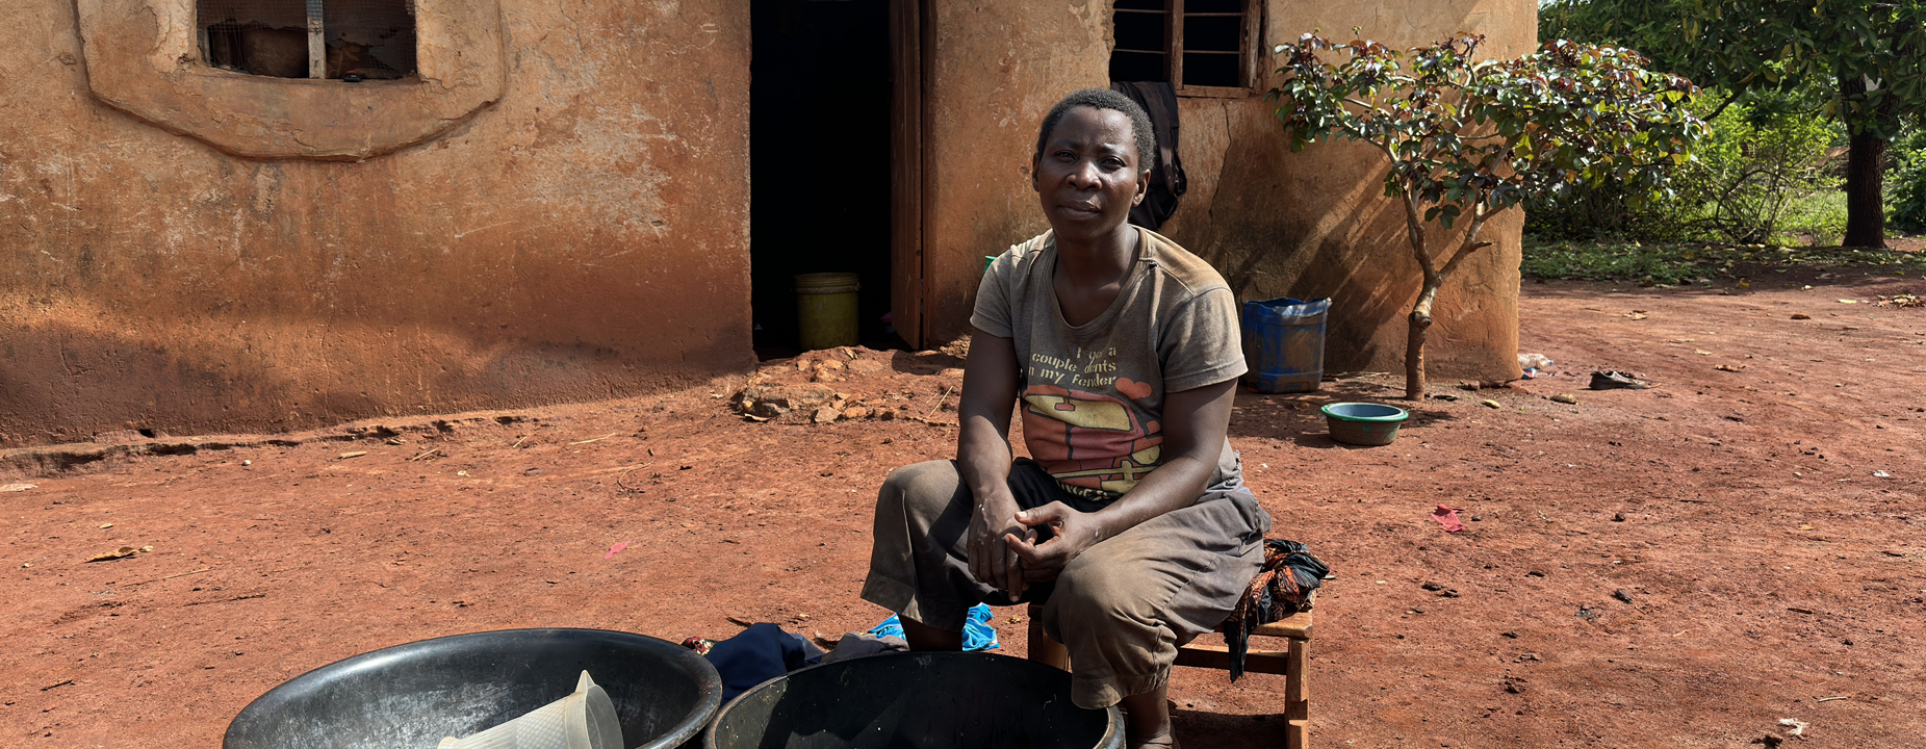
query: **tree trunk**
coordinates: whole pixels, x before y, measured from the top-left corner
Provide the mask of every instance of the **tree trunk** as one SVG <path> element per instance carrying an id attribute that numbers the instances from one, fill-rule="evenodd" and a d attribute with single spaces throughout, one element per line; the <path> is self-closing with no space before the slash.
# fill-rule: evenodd
<path id="1" fill-rule="evenodd" d="M 1872 84 L 1865 76 L 1842 72 L 1838 75 L 1841 88 L 1841 115 L 1850 133 L 1848 162 L 1846 167 L 1847 223 L 1842 244 L 1848 247 L 1885 248 L 1885 236 L 1882 186 L 1886 139 L 1876 134 L 1889 115 L 1892 96 L 1885 96 L 1883 105 L 1867 105 L 1864 100 Z"/>
<path id="2" fill-rule="evenodd" d="M 1883 170 L 1887 141 L 1868 131 L 1863 131 L 1851 136 L 1849 155 L 1846 170 L 1847 224 L 1842 244 L 1848 247 L 1885 248 L 1885 223 L 1883 203 Z"/>
<path id="3" fill-rule="evenodd" d="M 1409 235 L 1423 277 L 1420 294 L 1410 312 L 1405 363 L 1407 380 L 1405 399 L 1422 402 L 1426 397 L 1426 379 L 1423 352 L 1428 329 L 1433 323 L 1432 308 L 1443 284 L 1461 262 L 1480 249 L 1492 245 L 1478 240 L 1483 227 L 1491 214 L 1480 208 L 1474 208 L 1472 221 L 1466 236 L 1442 267 L 1436 265 L 1430 253 L 1425 250 L 1423 224 L 1418 218 L 1416 203 L 1407 197 L 1406 202 Z"/>
<path id="4" fill-rule="evenodd" d="M 1410 314 L 1405 362 L 1407 379 L 1405 396 L 1406 400 L 1423 401 L 1426 396 L 1426 380 L 1423 350 L 1428 329 L 1433 323 L 1431 312 L 1435 299 L 1444 279 L 1443 274 L 1426 269 L 1421 293 Z"/>
<path id="5" fill-rule="evenodd" d="M 1427 331 L 1432 322 L 1428 314 L 1415 310 L 1410 313 L 1407 343 L 1407 353 L 1405 358 L 1407 382 L 1405 396 L 1407 400 L 1421 401 L 1425 399 L 1426 385 L 1423 351 Z"/>

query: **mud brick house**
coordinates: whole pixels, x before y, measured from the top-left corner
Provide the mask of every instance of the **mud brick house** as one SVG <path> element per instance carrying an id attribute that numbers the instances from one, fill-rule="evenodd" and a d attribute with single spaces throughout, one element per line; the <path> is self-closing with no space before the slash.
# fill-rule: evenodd
<path id="1" fill-rule="evenodd" d="M 621 396 L 745 369 L 794 330 L 791 275 L 821 270 L 862 273 L 865 337 L 883 337 L 883 314 L 908 341 L 923 346 L 963 333 L 982 258 L 1044 228 L 1025 174 L 1037 120 L 1063 92 L 1122 79 L 1171 79 L 1181 90 L 1182 155 L 1191 189 L 1166 232 L 1217 264 L 1245 298 L 1334 295 L 1328 369 L 1396 369 L 1415 279 L 1396 209 L 1378 196 L 1381 172 L 1364 149 L 1330 146 L 1292 155 L 1261 94 L 1272 85 L 1268 47 L 1313 27 L 1413 46 L 1461 29 L 1488 34 L 1491 55 L 1519 55 L 1536 42 L 1533 0 L 696 0 L 7 0 L 0 35 L 0 446 L 66 441 L 129 428 L 181 433 L 307 427 L 350 418 Z M 1519 217 L 1491 228 L 1499 246 L 1462 271 L 1443 295 L 1430 355 L 1440 377 L 1514 375 Z"/>

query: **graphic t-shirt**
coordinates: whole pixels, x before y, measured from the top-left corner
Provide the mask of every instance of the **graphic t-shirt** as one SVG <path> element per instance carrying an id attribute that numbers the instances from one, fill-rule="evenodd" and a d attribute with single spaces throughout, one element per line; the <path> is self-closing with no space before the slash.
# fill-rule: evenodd
<path id="1" fill-rule="evenodd" d="M 1069 326 L 1060 310 L 1052 282 L 1058 253 L 1050 231 L 1012 248 L 996 259 L 982 279 L 971 323 L 983 333 L 1012 339 L 1020 368 L 1019 399 L 1025 442 L 1033 458 L 1067 490 L 1090 499 L 1111 499 L 1126 492 L 1162 463 L 1164 395 L 1232 380 L 1247 371 L 1240 344 L 1235 295 L 1212 267 L 1162 236 L 1140 227 L 1139 257 L 1110 308 L 1082 326 Z M 1236 475 L 1235 455 L 1226 442 L 1212 485 Z"/>

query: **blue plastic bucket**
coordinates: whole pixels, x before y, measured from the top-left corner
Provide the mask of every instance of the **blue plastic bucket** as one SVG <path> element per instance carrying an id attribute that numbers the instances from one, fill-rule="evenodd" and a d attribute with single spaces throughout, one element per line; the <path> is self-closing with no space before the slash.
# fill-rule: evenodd
<path id="1" fill-rule="evenodd" d="M 1326 298 L 1305 302 L 1289 297 L 1243 304 L 1241 317 L 1242 341 L 1248 370 L 1243 381 L 1261 393 L 1308 392 L 1318 390 L 1321 381 L 1327 315 L 1331 300 Z"/>

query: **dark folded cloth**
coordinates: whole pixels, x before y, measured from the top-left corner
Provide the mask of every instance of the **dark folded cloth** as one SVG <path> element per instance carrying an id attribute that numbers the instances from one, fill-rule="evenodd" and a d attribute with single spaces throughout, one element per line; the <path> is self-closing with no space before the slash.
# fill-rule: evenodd
<path id="1" fill-rule="evenodd" d="M 1245 593 L 1222 628 L 1230 659 L 1229 672 L 1233 682 L 1243 674 L 1250 634 L 1261 624 L 1275 622 L 1311 608 L 1311 596 L 1329 572 L 1329 567 L 1308 552 L 1303 544 L 1287 540 L 1265 539 L 1265 562 L 1260 572 L 1250 583 Z"/>
<path id="2" fill-rule="evenodd" d="M 733 638 L 713 643 L 706 656 L 722 677 L 725 703 L 754 686 L 802 667 L 818 663 L 824 655 L 821 650 L 798 635 L 784 631 L 774 623 L 757 623 Z"/>

